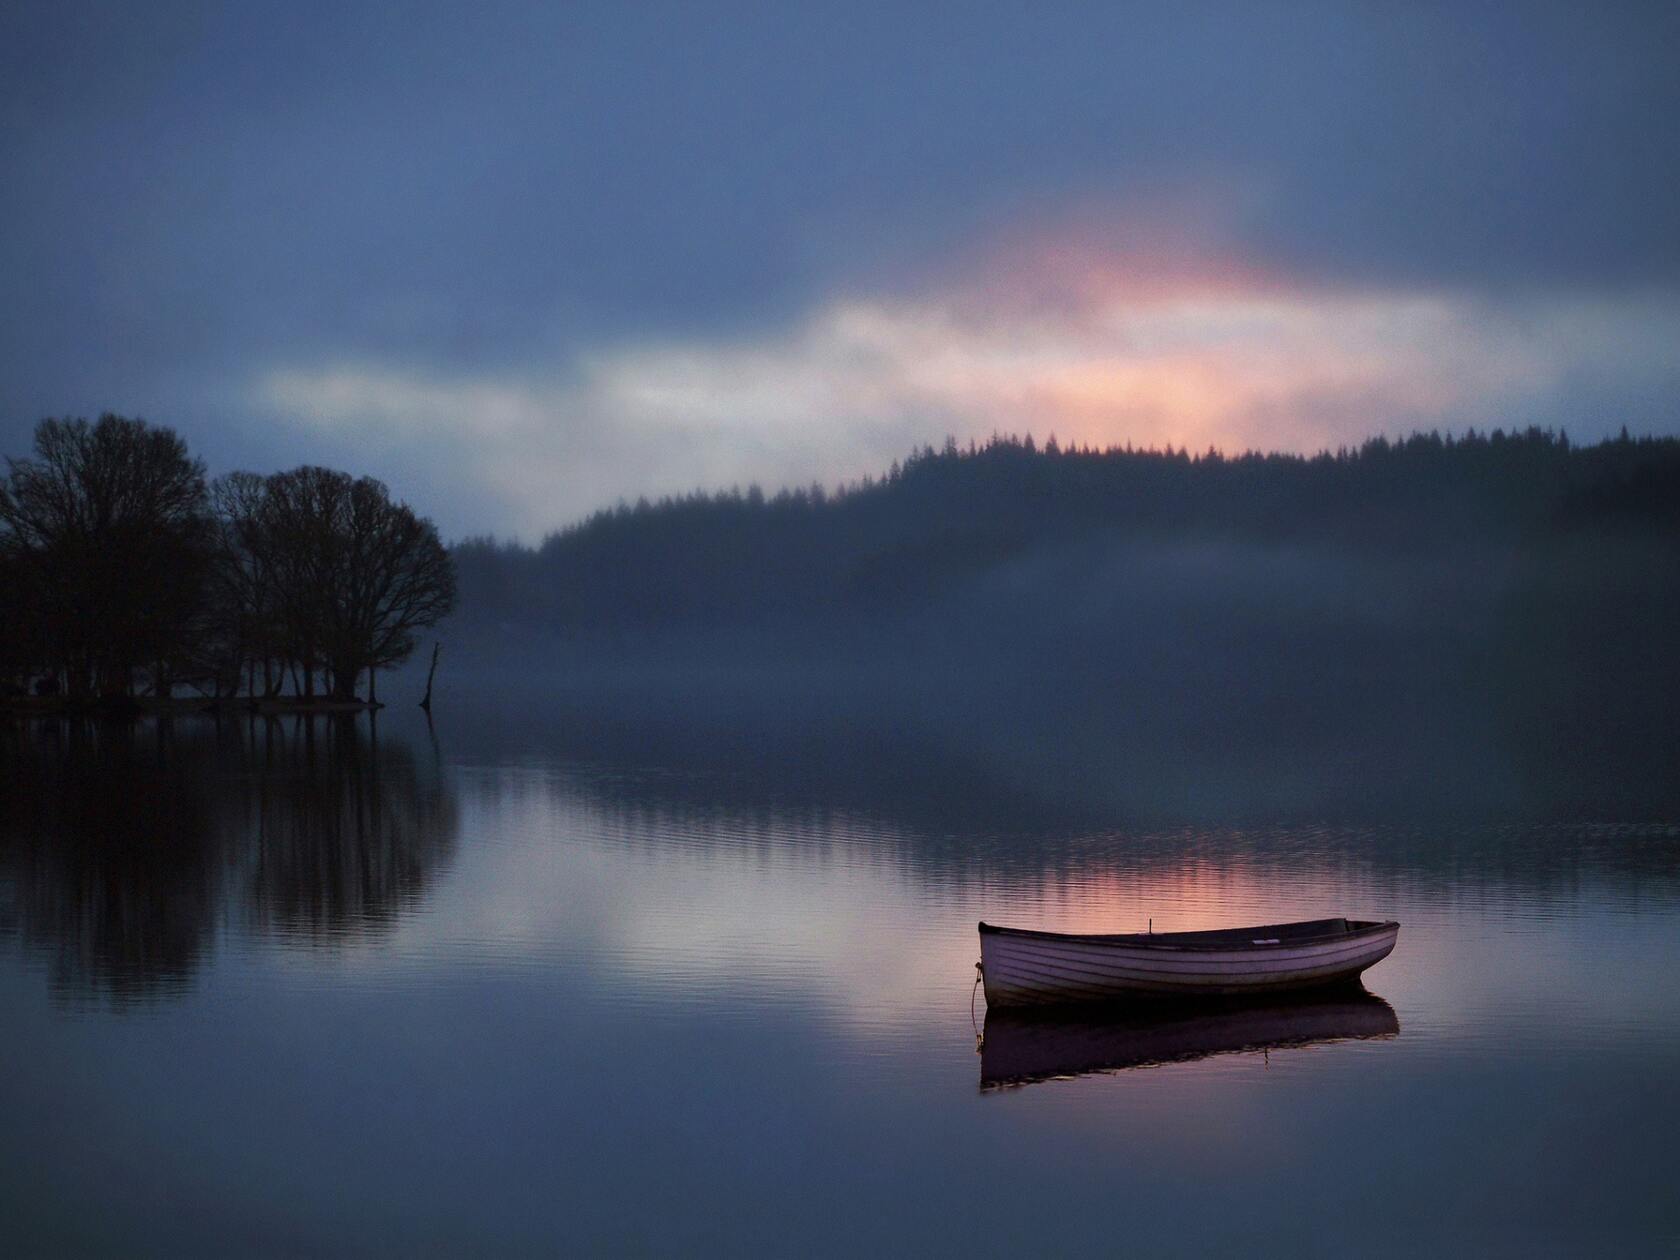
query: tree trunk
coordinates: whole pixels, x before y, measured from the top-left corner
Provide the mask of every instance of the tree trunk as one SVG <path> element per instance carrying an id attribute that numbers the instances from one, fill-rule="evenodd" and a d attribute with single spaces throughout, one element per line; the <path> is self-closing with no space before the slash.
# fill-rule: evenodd
<path id="1" fill-rule="evenodd" d="M 360 672 L 360 667 L 352 663 L 341 661 L 334 661 L 331 668 L 332 680 L 331 697 L 337 701 L 350 701 L 355 699 L 354 686 Z"/>
<path id="2" fill-rule="evenodd" d="M 419 706 L 429 714 L 431 709 L 432 689 L 441 644 L 435 642 L 429 670 L 425 693 Z"/>

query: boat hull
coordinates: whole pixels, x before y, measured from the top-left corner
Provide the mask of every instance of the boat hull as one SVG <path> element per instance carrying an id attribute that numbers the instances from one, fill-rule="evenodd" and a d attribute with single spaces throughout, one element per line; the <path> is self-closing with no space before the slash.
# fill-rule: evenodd
<path id="1" fill-rule="evenodd" d="M 1399 923 L 1350 923 L 1345 920 L 1327 920 L 1306 924 L 1271 925 L 1228 932 L 1119 936 L 1074 935 L 981 926 L 982 973 L 987 1004 L 993 1008 L 1112 1001 L 1138 997 L 1232 997 L 1301 990 L 1350 983 L 1394 950 Z"/>

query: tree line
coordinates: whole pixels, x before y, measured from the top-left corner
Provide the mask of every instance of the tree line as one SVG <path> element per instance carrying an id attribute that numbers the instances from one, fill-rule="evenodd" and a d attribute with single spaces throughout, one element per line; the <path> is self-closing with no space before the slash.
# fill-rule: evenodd
<path id="1" fill-rule="evenodd" d="M 312 465 L 266 476 L 238 471 L 211 481 L 175 431 L 108 413 L 97 420 L 48 418 L 35 428 L 32 457 L 7 459 L 0 496 L 0 682 L 10 691 L 116 701 L 142 695 L 168 698 L 181 687 L 212 698 L 250 697 L 352 700 L 363 674 L 373 701 L 376 671 L 399 664 L 413 651 L 418 631 L 435 624 L 455 606 L 455 564 L 432 523 L 392 497 L 379 481 Z"/>
<path id="2" fill-rule="evenodd" d="M 982 443 L 923 447 L 879 476 L 834 489 L 799 487 L 767 495 L 756 487 L 621 504 L 549 536 L 536 548 L 479 537 L 456 546 L 466 617 L 525 624 L 579 638 L 750 625 L 800 633 L 912 610 L 992 574 L 1058 554 L 1097 563 L 1116 548 L 1199 541 L 1260 547 L 1331 546 L 1366 562 L 1447 563 L 1475 547 L 1499 547 L 1535 556 L 1560 549 L 1616 551 L 1630 538 L 1643 538 L 1671 556 L 1680 547 L 1680 439 L 1619 437 L 1591 445 L 1573 444 L 1565 434 L 1533 428 L 1513 432 L 1421 433 L 1311 455 L 1076 446 L 1002 434 Z"/>
<path id="3" fill-rule="evenodd" d="M 1027 786 L 1041 799 L 1088 798 L 1130 811 L 1284 807 L 1385 810 L 1425 799 L 1449 810 L 1552 807 L 1576 817 L 1659 817 L 1680 798 L 1680 709 L 1680 439 L 1623 437 L 1579 445 L 1560 433 L 1529 430 L 1382 439 L 1316 455 L 1096 449 L 1017 437 L 918 451 L 877 479 L 836 490 L 731 491 L 615 507 L 531 547 L 482 540 L 456 546 L 463 610 L 452 635 L 458 666 L 482 660 L 487 680 L 516 658 L 526 687 L 539 661 L 607 716 L 575 719 L 591 741 L 629 712 L 654 729 L 764 712 L 764 757 L 777 756 L 823 713 L 879 756 L 878 730 L 903 731 L 906 749 L 950 750 L 992 782 Z M 913 781 L 934 753 L 908 752 L 896 764 Z"/>

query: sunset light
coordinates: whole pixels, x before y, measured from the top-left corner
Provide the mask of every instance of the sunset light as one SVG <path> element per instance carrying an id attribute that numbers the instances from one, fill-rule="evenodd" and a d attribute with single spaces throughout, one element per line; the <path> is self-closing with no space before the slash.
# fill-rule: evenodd
<path id="1" fill-rule="evenodd" d="M 499 505 L 496 520 L 529 537 L 559 525 L 558 501 L 580 512 L 623 498 L 735 485 L 837 484 L 872 474 L 919 446 L 1013 432 L 1095 447 L 1333 450 L 1379 432 L 1486 427 L 1515 418 L 1590 433 L 1593 419 L 1559 409 L 1612 369 L 1642 390 L 1678 371 L 1658 328 L 1680 337 L 1680 302 L 1643 299 L 1613 304 L 1559 294 L 1492 304 L 1457 293 L 1320 287 L 1254 268 L 1179 258 L 1172 273 L 1147 254 L 1135 266 L 1125 257 L 1069 248 L 996 256 L 939 289 L 915 282 L 871 295 L 853 294 L 813 307 L 791 326 L 735 336 L 604 342 L 542 372 L 447 377 L 387 364 L 346 362 L 269 371 L 258 380 L 252 402 L 354 447 L 447 453 L 451 468 Z"/>
<path id="2" fill-rule="evenodd" d="M 544 0 L 17 0 L 0 4 L 0 1231 L 0 1257 L 1297 1257 L 1666 1255 L 1680 1238 L 1672 1154 L 1680 1104 L 1680 4 L 1226 0 L 991 5 Z"/>

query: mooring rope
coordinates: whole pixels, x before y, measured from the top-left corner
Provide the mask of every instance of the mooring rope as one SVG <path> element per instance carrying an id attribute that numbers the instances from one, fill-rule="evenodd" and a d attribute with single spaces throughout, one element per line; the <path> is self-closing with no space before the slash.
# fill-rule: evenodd
<path id="1" fill-rule="evenodd" d="M 976 962 L 975 967 L 977 974 L 971 993 L 971 1025 L 976 1035 L 976 1052 L 980 1053 L 983 1047 L 984 1035 L 979 1026 L 976 1014 L 975 998 L 983 980 L 983 963 Z"/>

